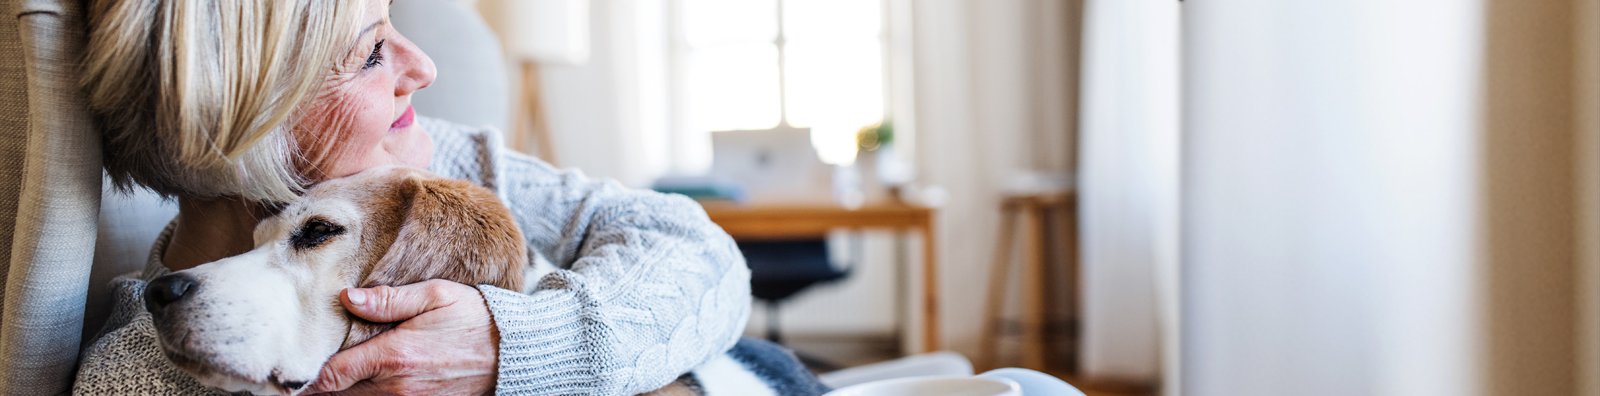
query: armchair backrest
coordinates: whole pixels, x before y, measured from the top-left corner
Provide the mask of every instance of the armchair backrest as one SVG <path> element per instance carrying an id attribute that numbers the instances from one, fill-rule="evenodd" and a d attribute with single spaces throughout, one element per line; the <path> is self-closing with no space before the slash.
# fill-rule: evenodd
<path id="1" fill-rule="evenodd" d="M 82 0 L 0 0 L 0 291 L 0 394 L 61 394 L 69 391 L 83 337 L 98 331 L 110 301 L 105 285 L 116 275 L 140 269 L 146 262 L 152 240 L 176 213 L 174 205 L 146 191 L 128 195 L 102 191 L 101 145 L 78 84 L 78 63 L 86 43 Z M 475 125 L 507 126 L 510 84 L 499 45 L 484 23 L 467 4 L 452 0 L 397 2 L 393 17 L 405 33 L 433 56 L 443 78 L 415 101 L 419 114 Z"/>
<path id="2" fill-rule="evenodd" d="M 0 284 L 5 293 L 0 296 L 0 394 L 36 393 L 59 394 L 68 390 L 77 355 L 101 193 L 101 165 L 99 135 L 93 128 L 84 99 L 77 87 L 77 62 L 85 44 L 82 2 L 66 0 L 0 0 L 0 262 L 7 266 Z"/>

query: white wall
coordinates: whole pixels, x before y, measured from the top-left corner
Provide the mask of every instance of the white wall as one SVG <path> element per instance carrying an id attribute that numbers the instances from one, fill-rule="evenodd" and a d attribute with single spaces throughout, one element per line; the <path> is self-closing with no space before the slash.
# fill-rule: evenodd
<path id="1" fill-rule="evenodd" d="M 1573 81 L 1573 34 L 1584 19 L 1574 19 L 1573 2 L 1390 1 L 1274 2 L 1215 0 L 1185 4 L 1183 248 L 1183 394 L 1265 395 L 1570 394 L 1576 392 L 1575 270 L 1580 246 L 1594 244 L 1580 239 L 1578 155 L 1596 150 L 1578 148 Z"/>

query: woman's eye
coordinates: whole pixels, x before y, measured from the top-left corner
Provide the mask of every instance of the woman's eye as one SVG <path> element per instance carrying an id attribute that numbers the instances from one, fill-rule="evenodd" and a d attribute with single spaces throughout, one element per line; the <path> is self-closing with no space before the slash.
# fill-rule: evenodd
<path id="1" fill-rule="evenodd" d="M 299 250 L 313 248 L 322 244 L 332 237 L 342 234 L 345 228 L 320 219 L 313 219 L 308 221 L 290 237 L 290 242 L 293 247 Z"/>
<path id="2" fill-rule="evenodd" d="M 372 51 L 365 61 L 362 67 L 363 70 L 372 68 L 382 64 L 383 56 L 381 52 L 386 40 L 380 40 L 375 45 Z"/>

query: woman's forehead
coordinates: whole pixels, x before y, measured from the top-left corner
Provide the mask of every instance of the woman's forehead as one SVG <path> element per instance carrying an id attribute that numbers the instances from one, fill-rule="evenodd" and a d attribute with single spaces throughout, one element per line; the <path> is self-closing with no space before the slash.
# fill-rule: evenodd
<path id="1" fill-rule="evenodd" d="M 366 3 L 365 17 L 362 26 L 364 27 L 358 33 L 358 37 L 364 37 L 382 25 L 387 24 L 388 18 L 388 11 L 392 1 L 376 0 L 368 0 Z"/>

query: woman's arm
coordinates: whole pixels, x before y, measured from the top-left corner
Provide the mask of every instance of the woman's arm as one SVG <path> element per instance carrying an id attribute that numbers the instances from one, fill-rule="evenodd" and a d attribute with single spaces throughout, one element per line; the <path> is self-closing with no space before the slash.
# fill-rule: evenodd
<path id="1" fill-rule="evenodd" d="M 477 389 L 486 356 L 499 394 L 634 394 L 658 388 L 737 342 L 749 313 L 749 271 L 731 238 L 707 218 L 700 206 L 687 198 L 625 188 L 617 183 L 592 180 L 575 171 L 562 171 L 524 155 L 501 149 L 498 132 L 418 118 L 437 144 L 431 170 L 444 176 L 474 181 L 497 191 L 509 205 L 532 249 L 562 269 L 541 278 L 530 295 L 485 286 L 469 295 L 460 284 L 392 288 L 411 290 L 364 293 L 376 298 L 363 304 L 342 303 L 355 314 L 402 321 L 414 331 L 392 332 L 333 356 L 313 390 L 445 389 Z M 482 331 L 476 323 L 490 318 L 493 325 Z M 494 347 L 485 353 L 478 346 Z"/>
<path id="2" fill-rule="evenodd" d="M 749 271 L 731 238 L 707 218 L 701 206 L 684 197 L 626 188 L 612 182 L 595 181 L 573 171 L 559 171 L 520 154 L 507 153 L 499 182 L 531 243 L 562 269 L 539 280 L 538 288 L 528 295 L 480 286 L 500 334 L 499 392 L 512 393 L 567 393 L 634 394 L 656 389 L 737 342 L 749 313 Z"/>

